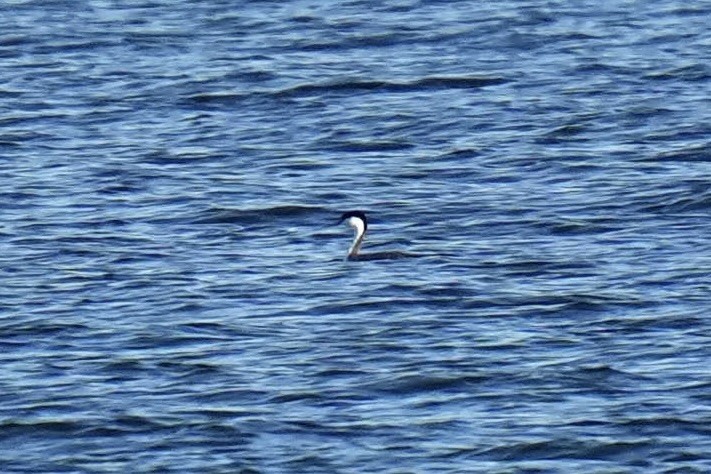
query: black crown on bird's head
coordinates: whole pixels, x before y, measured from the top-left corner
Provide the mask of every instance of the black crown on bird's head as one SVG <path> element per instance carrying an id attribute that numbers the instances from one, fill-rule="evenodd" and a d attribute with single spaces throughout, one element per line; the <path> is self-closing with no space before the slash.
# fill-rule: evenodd
<path id="1" fill-rule="evenodd" d="M 348 219 L 352 217 L 354 217 L 358 218 L 363 221 L 364 225 L 364 228 L 367 229 L 367 219 L 365 213 L 362 211 L 357 210 L 353 211 L 348 211 L 343 213 L 339 221 L 339 224 Z"/>

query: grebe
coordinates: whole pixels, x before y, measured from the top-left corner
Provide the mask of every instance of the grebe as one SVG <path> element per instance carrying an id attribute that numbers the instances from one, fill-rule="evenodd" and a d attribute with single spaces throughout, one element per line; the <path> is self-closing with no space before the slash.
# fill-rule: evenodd
<path id="1" fill-rule="evenodd" d="M 347 260 L 377 260 L 407 258 L 413 255 L 395 251 L 371 253 L 367 254 L 360 254 L 359 252 L 368 228 L 366 214 L 362 211 L 349 211 L 342 214 L 340 219 L 339 224 L 345 221 L 355 230 L 354 240 L 348 252 Z"/>

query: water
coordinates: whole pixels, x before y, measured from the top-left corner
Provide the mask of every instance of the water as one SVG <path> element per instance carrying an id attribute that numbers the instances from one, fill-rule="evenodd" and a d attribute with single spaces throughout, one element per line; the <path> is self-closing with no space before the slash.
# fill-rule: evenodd
<path id="1" fill-rule="evenodd" d="M 0 304 L 0 462 L 4 473 L 70 472 L 539 473 L 705 473 L 711 471 L 711 322 L 711 206 L 709 2 L 396 2 L 5 1 L 0 18 Z M 422 255 L 405 261 L 343 262 L 352 231 L 331 225 L 348 209 L 366 209 L 372 221 L 363 251 L 396 250 Z"/>

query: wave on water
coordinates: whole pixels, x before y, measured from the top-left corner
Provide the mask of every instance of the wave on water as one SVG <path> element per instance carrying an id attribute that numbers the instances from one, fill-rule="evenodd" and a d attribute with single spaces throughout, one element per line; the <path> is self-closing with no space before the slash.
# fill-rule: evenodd
<path id="1" fill-rule="evenodd" d="M 231 224 L 250 225 L 278 220 L 302 219 L 308 216 L 312 216 L 320 214 L 325 214 L 331 211 L 319 206 L 297 205 L 280 205 L 262 208 L 234 209 L 215 207 L 208 209 L 205 213 L 206 215 L 195 220 L 195 223 L 204 224 Z"/>
<path id="2" fill-rule="evenodd" d="M 276 96 L 296 96 L 300 97 L 325 94 L 333 92 L 344 92 L 349 93 L 368 92 L 401 93 L 424 92 L 443 89 L 474 89 L 507 83 L 509 81 L 501 77 L 426 77 L 418 80 L 401 82 L 372 80 L 368 81 L 363 80 L 347 81 L 335 81 L 319 84 L 305 84 L 292 87 L 276 92 Z"/>
<path id="3" fill-rule="evenodd" d="M 504 84 L 511 80 L 497 76 L 464 76 L 460 77 L 454 76 L 446 77 L 432 76 L 409 81 L 365 80 L 333 80 L 320 83 L 313 83 L 301 84 L 281 89 L 258 89 L 247 92 L 224 91 L 194 94 L 187 97 L 187 101 L 194 104 L 214 104 L 224 106 L 237 103 L 249 99 L 255 99 L 261 97 L 284 98 L 298 98 L 327 95 L 333 93 L 344 94 L 373 93 L 425 93 L 441 90 L 477 89 Z"/>

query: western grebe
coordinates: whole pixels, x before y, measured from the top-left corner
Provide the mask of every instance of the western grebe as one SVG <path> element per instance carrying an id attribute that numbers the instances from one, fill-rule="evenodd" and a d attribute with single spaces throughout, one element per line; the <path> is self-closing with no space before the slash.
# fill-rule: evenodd
<path id="1" fill-rule="evenodd" d="M 367 231 L 368 227 L 366 215 L 363 211 L 349 211 L 342 214 L 340 219 L 339 224 L 345 221 L 355 230 L 354 239 L 347 256 L 347 260 L 377 260 L 407 258 L 413 255 L 395 251 L 371 253 L 367 254 L 360 254 L 360 249 Z"/>

